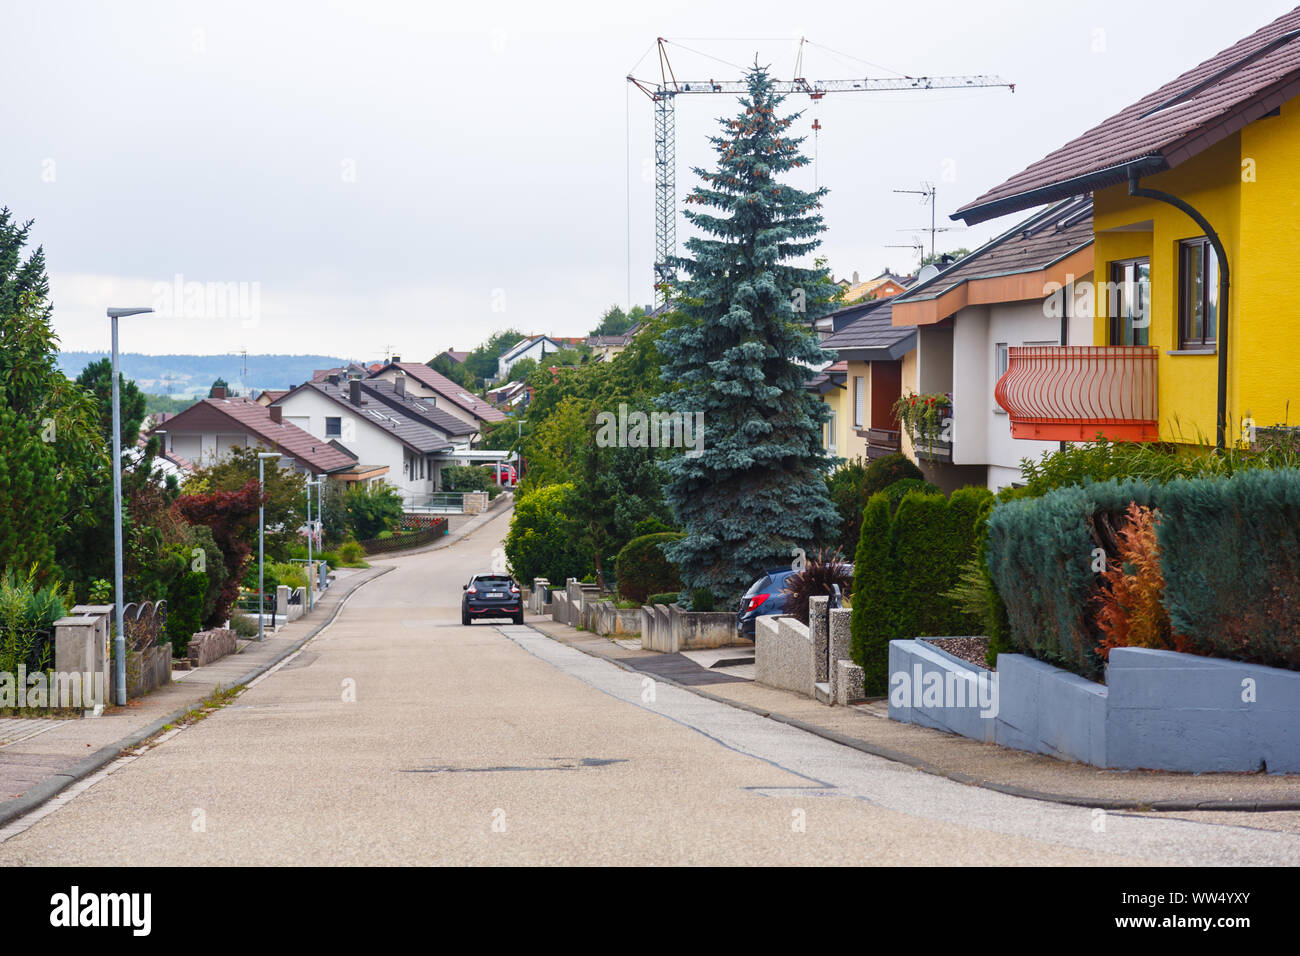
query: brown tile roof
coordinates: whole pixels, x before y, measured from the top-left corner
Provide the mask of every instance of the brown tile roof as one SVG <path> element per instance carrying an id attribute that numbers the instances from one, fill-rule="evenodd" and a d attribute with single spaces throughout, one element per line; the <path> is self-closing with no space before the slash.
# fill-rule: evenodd
<path id="1" fill-rule="evenodd" d="M 268 448 L 278 450 L 302 463 L 315 474 L 329 473 L 353 465 L 351 458 L 300 428 L 287 422 L 276 423 L 272 421 L 270 408 L 250 399 L 241 397 L 222 399 L 208 398 L 198 402 L 169 419 L 167 423 L 169 433 L 211 430 L 211 426 L 223 418 L 238 425 L 244 431 L 259 438 Z"/>
<path id="2" fill-rule="evenodd" d="M 460 407 L 470 412 L 481 421 L 496 422 L 505 420 L 506 416 L 486 401 L 472 394 L 466 389 L 422 363 L 408 362 L 400 362 L 387 364 L 373 374 L 377 375 L 390 368 L 397 368 Z"/>
<path id="3" fill-rule="evenodd" d="M 1175 166 L 1199 153 L 1300 94 L 1300 11 L 1299 7 L 1165 85 L 959 209 L 952 217 L 973 223 L 1128 180 L 1130 169 L 1145 175 Z"/>
<path id="4" fill-rule="evenodd" d="M 1061 202 L 1035 214 L 952 264 L 928 280 L 913 287 L 895 299 L 895 308 L 900 308 L 909 303 L 941 296 L 964 282 L 1039 270 L 1093 242 L 1093 199 L 1090 195 Z"/>

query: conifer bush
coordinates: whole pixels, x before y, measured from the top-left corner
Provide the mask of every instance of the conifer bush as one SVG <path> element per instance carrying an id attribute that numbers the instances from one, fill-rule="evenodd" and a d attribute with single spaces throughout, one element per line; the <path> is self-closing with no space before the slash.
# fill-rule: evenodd
<path id="1" fill-rule="evenodd" d="M 851 635 L 853 659 L 863 667 L 867 694 L 884 694 L 888 685 L 888 645 L 891 640 L 930 636 L 965 636 L 979 632 L 983 617 L 972 613 L 951 595 L 962 567 L 976 551 L 980 513 L 992 496 L 986 488 L 973 487 L 956 490 L 951 498 L 921 489 L 908 490 L 893 510 L 888 489 L 873 495 L 864 511 L 861 537 L 855 558 Z"/>
<path id="2" fill-rule="evenodd" d="M 676 567 L 665 556 L 663 546 L 682 537 L 680 532 L 659 532 L 635 538 L 622 548 L 615 559 L 615 571 L 619 595 L 641 603 L 651 594 L 682 588 L 681 579 Z"/>

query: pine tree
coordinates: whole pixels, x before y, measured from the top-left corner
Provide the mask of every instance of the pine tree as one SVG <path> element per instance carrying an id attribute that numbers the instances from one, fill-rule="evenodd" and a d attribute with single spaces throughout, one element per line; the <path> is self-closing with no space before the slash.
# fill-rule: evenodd
<path id="1" fill-rule="evenodd" d="M 686 277 L 671 291 L 680 318 L 658 341 L 667 363 L 661 371 L 670 388 L 662 400 L 665 408 L 688 415 L 703 413 L 704 437 L 701 455 L 677 455 L 666 463 L 669 479 L 665 493 L 687 535 L 664 550 L 679 568 L 688 591 L 705 586 L 725 601 L 739 596 L 763 568 L 790 562 L 793 547 L 808 550 L 830 539 L 839 521 L 822 476 L 829 463 L 821 445 L 821 427 L 828 417 L 826 407 L 803 389 L 810 367 L 829 361 L 811 328 L 811 320 L 829 310 L 834 288 L 825 268 L 803 268 L 789 263 L 814 252 L 824 229 L 819 211 L 824 188 L 809 193 L 781 183 L 778 177 L 808 163 L 800 152 L 801 139 L 787 135 L 797 115 L 777 115 L 783 97 L 774 94 L 768 71 L 756 65 L 747 76 L 749 90 L 739 117 L 720 121 L 724 134 L 710 138 L 719 160 L 715 171 L 695 170 L 702 181 L 685 201 L 707 209 L 684 214 L 703 234 L 685 243 L 692 257 L 677 260 Z"/>

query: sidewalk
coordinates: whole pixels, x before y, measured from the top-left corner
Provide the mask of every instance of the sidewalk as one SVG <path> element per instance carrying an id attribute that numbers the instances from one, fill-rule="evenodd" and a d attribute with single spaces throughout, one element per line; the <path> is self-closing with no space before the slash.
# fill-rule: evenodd
<path id="1" fill-rule="evenodd" d="M 312 612 L 265 636 L 264 642 L 240 641 L 239 651 L 194 671 L 173 671 L 173 682 L 124 706 L 112 706 L 99 718 L 0 721 L 8 727 L 0 729 L 0 827 L 36 808 L 71 784 L 92 774 L 127 750 L 152 736 L 213 694 L 218 686 L 227 689 L 245 684 L 287 657 L 332 621 L 345 599 L 360 586 L 391 570 L 390 566 L 360 570 L 336 569 L 334 584 L 321 596 Z"/>
<path id="2" fill-rule="evenodd" d="M 383 561 L 393 557 L 421 554 L 446 548 L 471 535 L 480 528 L 510 510 L 513 506 L 514 492 L 503 492 L 490 502 L 487 509 L 478 515 L 470 516 L 468 521 L 456 528 L 451 530 L 434 544 L 415 548 L 390 551 L 366 557 L 369 562 Z"/>
<path id="3" fill-rule="evenodd" d="M 1300 777 L 1262 774 L 1180 774 L 1167 772 L 1106 770 L 1007 748 L 888 719 L 885 700 L 845 707 L 831 707 L 797 694 L 760 685 L 748 680 L 705 680 L 647 667 L 645 659 L 666 657 L 656 652 L 630 648 L 605 638 L 552 621 L 549 617 L 527 614 L 525 623 L 557 640 L 628 669 L 644 672 L 659 670 L 656 677 L 698 695 L 774 719 L 841 744 L 960 782 L 1023 797 L 1092 808 L 1137 811 L 1300 811 Z M 1249 819 L 1238 817 L 1234 822 L 1249 826 Z"/>

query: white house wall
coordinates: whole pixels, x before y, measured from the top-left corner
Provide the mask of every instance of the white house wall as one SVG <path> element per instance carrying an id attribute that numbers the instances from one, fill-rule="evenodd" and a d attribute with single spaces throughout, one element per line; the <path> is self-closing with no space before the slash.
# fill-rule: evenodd
<path id="1" fill-rule="evenodd" d="M 1046 314 L 1042 301 L 967 307 L 955 315 L 952 344 L 952 385 L 955 407 L 953 464 L 988 464 L 988 487 L 995 491 L 1021 480 L 1020 460 L 1027 458 L 1035 459 L 1059 448 L 1058 442 L 1017 439 L 1011 437 L 1009 417 L 997 404 L 994 395 L 998 342 L 1012 347 L 1035 343 L 1059 344 L 1060 319 Z M 1092 318 L 1071 318 L 1068 330 L 1070 345 L 1089 345 L 1092 341 Z"/>
<path id="2" fill-rule="evenodd" d="M 326 418 L 339 417 L 343 435 L 336 439 L 365 465 L 387 465 L 389 470 L 383 478 L 405 496 L 426 493 L 433 490 L 435 481 L 426 465 L 426 479 L 410 479 L 404 466 L 405 460 L 413 453 L 385 429 L 371 423 L 361 410 L 336 403 L 312 389 L 303 389 L 277 402 L 284 411 L 284 416 L 324 443 L 328 443 L 333 437 L 326 438 Z"/>

